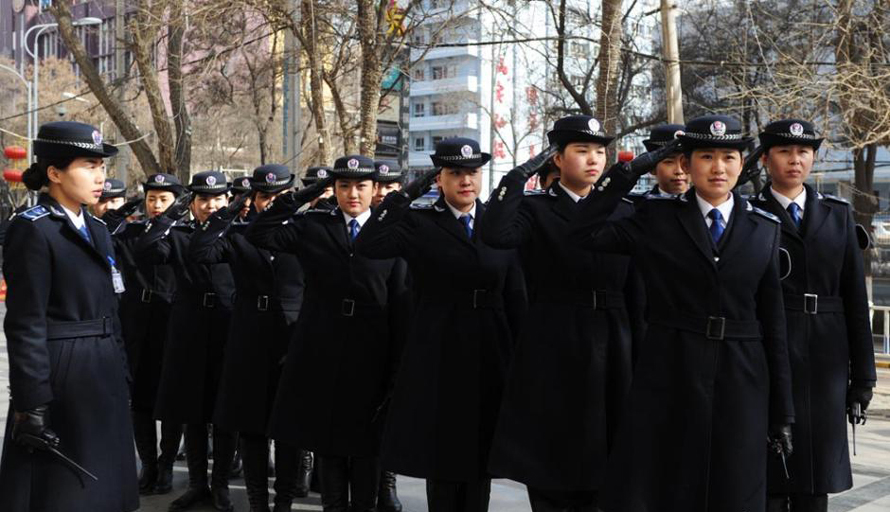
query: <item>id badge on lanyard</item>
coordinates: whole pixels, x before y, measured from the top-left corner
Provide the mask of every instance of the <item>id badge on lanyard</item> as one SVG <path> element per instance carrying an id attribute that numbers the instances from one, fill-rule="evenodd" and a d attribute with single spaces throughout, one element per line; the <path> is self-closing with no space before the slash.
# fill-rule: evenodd
<path id="1" fill-rule="evenodd" d="M 111 267 L 111 274 L 114 291 L 115 293 L 120 294 L 124 292 L 125 288 L 121 272 L 116 268 L 115 260 L 111 256 L 107 256 L 109 262 Z"/>

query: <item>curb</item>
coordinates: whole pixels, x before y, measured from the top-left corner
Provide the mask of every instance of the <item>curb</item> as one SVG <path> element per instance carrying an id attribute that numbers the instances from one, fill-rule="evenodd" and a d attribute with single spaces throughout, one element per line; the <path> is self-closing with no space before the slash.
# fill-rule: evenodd
<path id="1" fill-rule="evenodd" d="M 890 356 L 876 354 L 875 359 L 875 364 L 877 368 L 890 369 Z"/>

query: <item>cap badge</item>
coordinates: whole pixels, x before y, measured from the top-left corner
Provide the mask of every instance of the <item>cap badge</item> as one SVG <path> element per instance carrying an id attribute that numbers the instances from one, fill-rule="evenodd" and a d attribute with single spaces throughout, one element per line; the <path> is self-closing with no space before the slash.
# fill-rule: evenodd
<path id="1" fill-rule="evenodd" d="M 715 136 L 724 136 L 726 133 L 726 126 L 723 122 L 718 120 L 713 122 L 710 126 L 710 133 Z"/>
<path id="2" fill-rule="evenodd" d="M 208 186 L 213 186 L 217 183 L 216 177 L 212 176 L 207 176 L 205 180 L 205 184 Z"/>
<path id="3" fill-rule="evenodd" d="M 157 175 L 154 177 L 154 181 L 159 184 L 164 183 L 165 181 L 165 176 L 161 175 Z"/>
<path id="4" fill-rule="evenodd" d="M 103 136 L 102 135 L 98 130 L 94 130 L 92 133 L 92 138 L 93 142 L 97 145 L 102 144 L 103 140 Z"/>
<path id="5" fill-rule="evenodd" d="M 351 170 L 355 170 L 359 168 L 359 162 L 356 158 L 352 158 L 347 161 L 347 168 Z"/>
<path id="6" fill-rule="evenodd" d="M 594 118 L 591 118 L 588 122 L 588 127 L 590 131 L 595 132 L 595 133 L 600 131 L 601 126 L 599 122 Z"/>
<path id="7" fill-rule="evenodd" d="M 384 175 L 389 174 L 390 170 L 389 166 L 384 164 L 379 166 L 379 173 Z"/>
<path id="8" fill-rule="evenodd" d="M 682 136 L 685 136 L 685 131 L 681 130 L 677 130 L 674 134 L 674 138 L 678 138 Z"/>
<path id="9" fill-rule="evenodd" d="M 275 182 L 277 178 L 277 177 L 274 173 L 270 172 L 266 174 L 265 179 L 266 183 L 271 184 Z"/>
<path id="10" fill-rule="evenodd" d="M 463 145 L 460 150 L 462 157 L 467 158 L 471 158 L 473 154 L 473 150 L 471 146 L 469 145 Z"/>
<path id="11" fill-rule="evenodd" d="M 794 136 L 798 137 L 804 134 L 804 130 L 803 126 L 799 123 L 794 122 L 796 123 L 791 124 L 789 128 L 790 133 Z"/>
<path id="12" fill-rule="evenodd" d="M 327 170 L 323 169 L 319 169 L 317 172 L 317 178 L 319 178 L 324 179 L 328 177 L 328 173 Z"/>
<path id="13" fill-rule="evenodd" d="M 103 189 L 106 191 L 110 191 L 112 188 L 112 183 L 108 181 L 106 181 L 103 186 Z"/>
<path id="14" fill-rule="evenodd" d="M 244 178 L 241 183 L 243 188 L 249 188 L 250 186 L 250 182 L 248 178 Z"/>

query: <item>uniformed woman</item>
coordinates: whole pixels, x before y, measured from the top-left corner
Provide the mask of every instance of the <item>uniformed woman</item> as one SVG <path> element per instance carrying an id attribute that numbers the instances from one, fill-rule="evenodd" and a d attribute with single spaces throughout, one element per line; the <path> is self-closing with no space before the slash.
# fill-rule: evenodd
<path id="1" fill-rule="evenodd" d="M 370 205 L 374 189 L 374 163 L 366 157 L 356 155 L 338 158 L 333 171 L 338 208 L 334 210 L 310 210 L 295 216 L 297 209 L 320 193 L 327 180 L 320 181 L 303 191 L 279 196 L 271 207 L 259 214 L 246 233 L 249 241 L 271 250 L 296 254 L 305 272 L 305 293 L 296 335 L 291 341 L 273 409 L 269 430 L 272 438 L 313 451 L 318 456 L 323 508 L 327 512 L 367 512 L 375 510 L 378 487 L 380 439 L 387 400 L 404 340 L 396 335 L 402 322 L 400 305 L 406 297 L 404 261 L 396 259 L 373 260 L 355 253 L 354 240 L 371 215 Z"/>
<path id="2" fill-rule="evenodd" d="M 411 316 L 408 339 L 392 399 L 384 443 L 383 466 L 398 473 L 426 479 L 428 508 L 432 512 L 483 512 L 488 509 L 490 486 L 488 456 L 517 326 L 525 311 L 525 287 L 517 255 L 511 250 L 492 249 L 483 242 L 477 230 L 487 209 L 477 197 L 481 188 L 481 167 L 489 161 L 491 155 L 482 152 L 474 139 L 450 138 L 438 143 L 432 161 L 442 172 L 433 171 L 409 184 L 404 193 L 390 193 L 376 210 L 358 238 L 356 248 L 359 253 L 372 258 L 405 258 L 412 277 L 416 305 Z M 411 207 L 411 202 L 426 192 L 434 178 L 441 195 L 433 206 Z"/>
<path id="3" fill-rule="evenodd" d="M 193 261 L 188 257 L 188 246 L 193 233 L 204 226 L 211 214 L 227 205 L 228 184 L 224 175 L 217 171 L 205 171 L 194 175 L 188 189 L 192 194 L 181 196 L 162 214 L 151 220 L 149 229 L 139 238 L 135 250 L 159 264 L 168 262 L 173 269 L 177 284 L 170 320 L 170 326 L 154 413 L 159 420 L 186 424 L 186 455 L 189 472 L 189 489 L 171 504 L 170 510 L 184 510 L 210 499 L 217 510 L 232 510 L 228 484 L 237 441 L 237 434 L 218 426 L 213 429 L 213 468 L 209 489 L 207 480 L 208 458 L 208 425 L 212 422 L 225 345 L 229 334 L 234 283 L 229 265 L 225 263 L 205 264 Z M 195 223 L 179 221 L 190 209 L 195 218 Z"/>
<path id="4" fill-rule="evenodd" d="M 805 183 L 822 140 L 806 120 L 789 119 L 769 123 L 759 137 L 764 153 L 762 159 L 772 180 L 751 203 L 781 218 L 782 247 L 790 254 L 790 270 L 782 281 L 796 416 L 792 429 L 796 449 L 793 457 L 786 461 L 791 479 L 787 478 L 781 460 L 770 459 L 768 472 L 769 508 L 770 512 L 828 512 L 828 494 L 851 489 L 852 483 L 845 410 L 857 401 L 863 410 L 867 409 L 876 379 L 873 346 L 862 254 L 857 242 L 852 209 L 845 200 L 821 194 Z"/>
<path id="5" fill-rule="evenodd" d="M 244 235 L 247 224 L 235 222 L 249 198 L 243 194 L 228 207 L 220 209 L 209 218 L 205 228 L 194 232 L 190 244 L 190 261 L 202 264 L 229 263 L 235 282 L 235 297 L 232 320 L 214 416 L 214 424 L 228 431 L 239 433 L 250 512 L 268 512 L 269 494 L 268 470 L 269 444 L 266 436 L 268 421 L 280 374 L 282 362 L 299 316 L 303 290 L 303 271 L 295 255 L 261 249 L 249 242 Z M 289 511 L 296 492 L 299 449 L 285 441 L 276 441 L 275 446 L 275 512 Z M 296 177 L 283 165 L 269 164 L 255 168 L 251 181 L 251 204 L 258 212 L 263 210 L 280 194 L 292 188 Z"/>
<path id="6" fill-rule="evenodd" d="M 627 408 L 611 453 L 599 506 L 606 512 L 684 511 L 693 512 L 743 511 L 762 512 L 766 509 L 766 446 L 768 437 L 778 457 L 791 455 L 790 425 L 794 418 L 779 271 L 779 222 L 773 215 L 757 209 L 733 190 L 743 165 L 742 151 L 751 141 L 742 135 L 740 122 L 727 116 L 706 116 L 690 121 L 681 137 L 684 167 L 689 172 L 694 188 L 680 196 L 650 195 L 629 219 L 608 220 L 640 176 L 652 170 L 656 161 L 675 150 L 671 145 L 626 164 L 617 164 L 599 181 L 591 197 L 583 201 L 573 230 L 576 243 L 588 250 L 632 254 L 643 273 L 647 297 L 660 307 L 648 309 L 647 340 L 636 366 Z"/>
<path id="7" fill-rule="evenodd" d="M 117 294 L 125 291 L 110 237 L 103 223 L 88 213 L 84 206 L 95 205 L 102 194 L 105 175 L 104 158 L 117 154 L 117 148 L 104 143 L 100 132 L 90 125 L 73 122 L 55 122 L 42 125 L 33 145 L 37 161 L 24 173 L 23 181 L 30 190 L 44 190 L 35 206 L 15 216 L 5 237 L 3 271 L 8 287 L 4 325 L 9 356 L 11 400 L 0 468 L 0 503 L 4 512 L 60 511 L 119 512 L 135 510 L 139 507 L 126 363 L 117 322 Z"/>
<path id="8" fill-rule="evenodd" d="M 606 147 L 614 138 L 604 133 L 598 121 L 590 116 L 571 116 L 558 120 L 547 137 L 558 152 L 543 153 L 506 175 L 494 191 L 480 229 L 483 240 L 495 248 L 519 248 L 528 287 L 530 309 L 519 329 L 520 334 L 509 375 L 492 450 L 490 467 L 493 474 L 526 483 L 533 511 L 595 510 L 596 498 L 605 470 L 606 458 L 631 377 L 631 334 L 625 296 L 629 257 L 582 251 L 569 238 L 570 223 L 578 209 L 578 200 L 587 195 L 606 165 Z M 525 182 L 551 157 L 560 171 L 560 178 L 545 191 L 524 195 Z M 634 209 L 629 202 L 620 204 L 614 213 L 615 218 L 630 215 Z"/>

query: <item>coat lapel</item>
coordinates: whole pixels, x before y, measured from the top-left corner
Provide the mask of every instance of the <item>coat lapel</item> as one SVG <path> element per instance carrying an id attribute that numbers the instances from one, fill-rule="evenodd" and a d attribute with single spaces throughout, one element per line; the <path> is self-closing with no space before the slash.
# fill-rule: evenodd
<path id="1" fill-rule="evenodd" d="M 350 248 L 351 244 L 346 230 L 346 226 L 342 212 L 339 208 L 336 208 L 330 212 L 331 217 L 325 224 L 325 228 L 334 241 L 344 252 L 349 253 L 351 252 Z"/>
<path id="2" fill-rule="evenodd" d="M 682 200 L 686 203 L 685 207 L 678 210 L 678 219 L 681 224 L 698 249 L 711 265 L 714 265 L 714 249 L 710 234 L 696 200 L 694 190 L 689 190 Z"/>
<path id="3" fill-rule="evenodd" d="M 755 227 L 755 222 L 748 217 L 752 212 L 748 209 L 753 207 L 743 198 L 734 192 L 734 203 L 732 213 L 730 220 L 733 228 L 727 230 L 724 236 L 725 240 L 721 240 L 721 247 L 722 249 L 718 266 L 723 264 L 743 248 L 747 246 L 748 242 Z"/>
<path id="4" fill-rule="evenodd" d="M 76 227 L 58 202 L 48 195 L 45 195 L 41 197 L 40 203 L 44 204 L 50 211 L 53 215 L 61 220 L 69 231 L 72 237 L 88 251 L 101 261 L 102 265 L 108 268 L 109 264 L 107 257 L 109 250 L 105 243 L 104 237 L 97 236 L 97 225 L 105 229 L 101 223 L 93 220 L 87 211 L 83 207 L 80 214 L 84 216 L 85 225 L 89 231 L 92 242 L 87 241 Z"/>
<path id="5" fill-rule="evenodd" d="M 830 207 L 826 206 L 820 194 L 810 187 L 805 185 L 807 196 L 804 217 L 802 225 L 802 236 L 805 238 L 812 238 L 818 231 L 824 223 L 830 212 Z"/>
<path id="6" fill-rule="evenodd" d="M 554 182 L 548 191 L 549 196 L 555 196 L 556 200 L 551 209 L 559 216 L 568 221 L 572 220 L 577 210 L 577 205 L 574 201 L 562 188 L 558 182 Z"/>
<path id="7" fill-rule="evenodd" d="M 473 246 L 472 240 L 468 237 L 464 228 L 458 220 L 454 216 L 445 203 L 444 198 L 440 197 L 433 206 L 436 212 L 435 219 L 436 224 L 442 229 L 457 239 L 461 242 Z M 478 218 L 474 220 L 474 226 L 480 226 Z M 478 202 L 477 204 L 477 216 L 478 214 Z M 474 228 L 474 238 L 476 230 Z"/>
<path id="8" fill-rule="evenodd" d="M 771 188 L 768 184 L 760 194 L 759 198 L 767 206 L 766 210 L 775 215 L 781 220 L 781 229 L 784 234 L 796 239 L 802 239 L 801 231 L 798 230 L 787 210 L 785 210 L 771 192 Z M 805 211 L 805 218 L 807 216 Z"/>

